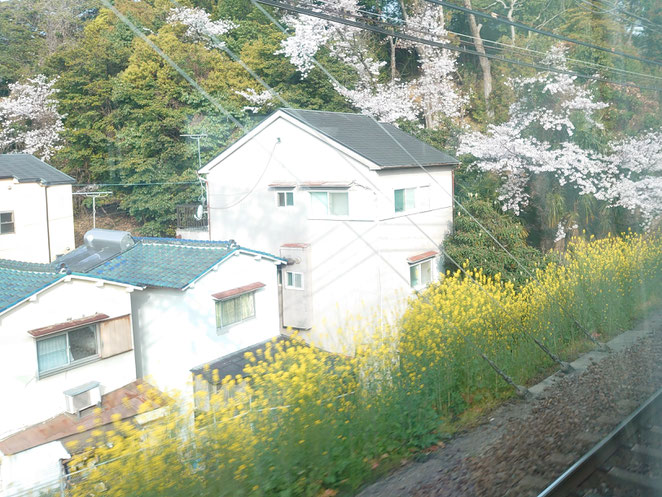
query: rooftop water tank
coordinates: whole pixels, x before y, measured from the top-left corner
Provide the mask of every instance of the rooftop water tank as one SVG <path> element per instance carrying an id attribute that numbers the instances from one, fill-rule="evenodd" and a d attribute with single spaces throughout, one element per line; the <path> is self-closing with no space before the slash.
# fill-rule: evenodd
<path id="1" fill-rule="evenodd" d="M 87 231 L 84 237 L 84 245 L 96 252 L 109 250 L 116 253 L 122 252 L 132 247 L 135 243 L 129 231 L 122 231 L 100 229 L 94 229 Z"/>

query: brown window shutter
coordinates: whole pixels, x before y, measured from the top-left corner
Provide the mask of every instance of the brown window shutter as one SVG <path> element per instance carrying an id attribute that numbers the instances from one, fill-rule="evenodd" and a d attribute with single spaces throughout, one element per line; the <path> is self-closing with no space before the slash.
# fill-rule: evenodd
<path id="1" fill-rule="evenodd" d="M 132 330 L 131 325 L 130 314 L 99 323 L 100 345 L 100 352 L 101 358 L 107 358 L 133 349 Z"/>

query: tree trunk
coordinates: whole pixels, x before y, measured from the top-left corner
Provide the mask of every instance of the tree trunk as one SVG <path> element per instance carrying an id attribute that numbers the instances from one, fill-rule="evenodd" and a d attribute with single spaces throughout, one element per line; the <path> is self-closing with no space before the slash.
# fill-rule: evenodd
<path id="1" fill-rule="evenodd" d="M 391 36 L 389 37 L 390 53 L 390 60 L 391 80 L 396 80 L 398 77 L 398 72 L 396 66 L 396 43 L 395 39 Z"/>
<path id="2" fill-rule="evenodd" d="M 493 118 L 494 114 L 490 102 L 490 96 L 493 90 L 492 85 L 491 65 L 490 60 L 483 55 L 486 53 L 482 39 L 480 35 L 482 24 L 477 24 L 475 16 L 472 14 L 467 14 L 470 28 L 473 37 L 473 41 L 476 51 L 482 56 L 479 56 L 479 62 L 481 67 L 483 78 L 483 93 L 488 117 Z M 465 8 L 472 9 L 471 0 L 464 0 Z"/>

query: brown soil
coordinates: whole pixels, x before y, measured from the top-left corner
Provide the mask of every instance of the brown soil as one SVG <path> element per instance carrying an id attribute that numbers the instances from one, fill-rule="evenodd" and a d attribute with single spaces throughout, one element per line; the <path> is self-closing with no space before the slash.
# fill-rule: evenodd
<path id="1" fill-rule="evenodd" d="M 359 497 L 411 496 L 466 496 L 491 497 L 536 495 L 603 437 L 626 416 L 662 385 L 662 320 L 656 318 L 647 323 L 652 333 L 619 352 L 613 352 L 599 362 L 592 362 L 583 373 L 574 373 L 561 378 L 533 399 L 509 401 L 487 415 L 480 426 L 457 436 L 443 448 L 433 452 L 425 462 L 412 462 L 386 478 L 366 488 Z"/>
<path id="2" fill-rule="evenodd" d="M 140 225 L 130 216 L 120 211 L 113 209 L 103 210 L 97 206 L 96 223 L 96 227 L 98 228 L 128 231 L 135 235 L 139 234 Z M 76 247 L 80 246 L 83 242 L 84 234 L 93 227 L 92 211 L 84 208 L 81 208 L 74 213 L 74 223 L 75 243 Z"/>

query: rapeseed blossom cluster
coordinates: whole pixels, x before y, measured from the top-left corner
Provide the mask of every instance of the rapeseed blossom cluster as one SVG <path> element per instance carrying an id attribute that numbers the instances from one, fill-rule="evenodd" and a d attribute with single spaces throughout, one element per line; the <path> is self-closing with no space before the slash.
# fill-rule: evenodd
<path id="1" fill-rule="evenodd" d="M 97 446 L 74 457 L 73 468 L 87 468 L 71 478 L 67 494 L 73 496 L 191 496 L 276 495 L 280 496 L 335 495 L 336 491 L 357 488 L 371 473 L 436 442 L 447 424 L 468 409 L 512 395 L 512 390 L 484 360 L 486 356 L 521 385 L 556 365 L 536 341 L 566 360 L 591 345 L 584 332 L 603 342 L 628 326 L 656 303 L 655 289 L 662 281 L 662 245 L 657 237 L 628 233 L 599 240 L 574 240 L 560 261 L 543 268 L 521 287 L 469 267 L 441 279 L 411 300 L 403 316 L 394 325 L 366 326 L 346 355 L 330 354 L 296 339 L 289 342 L 275 341 L 250 358 L 245 377 L 216 378 L 221 385 L 207 402 L 208 408 L 196 412 L 184 402 L 171 401 L 160 417 L 140 429 L 131 422 L 117 421 L 112 432 L 97 433 Z"/>

